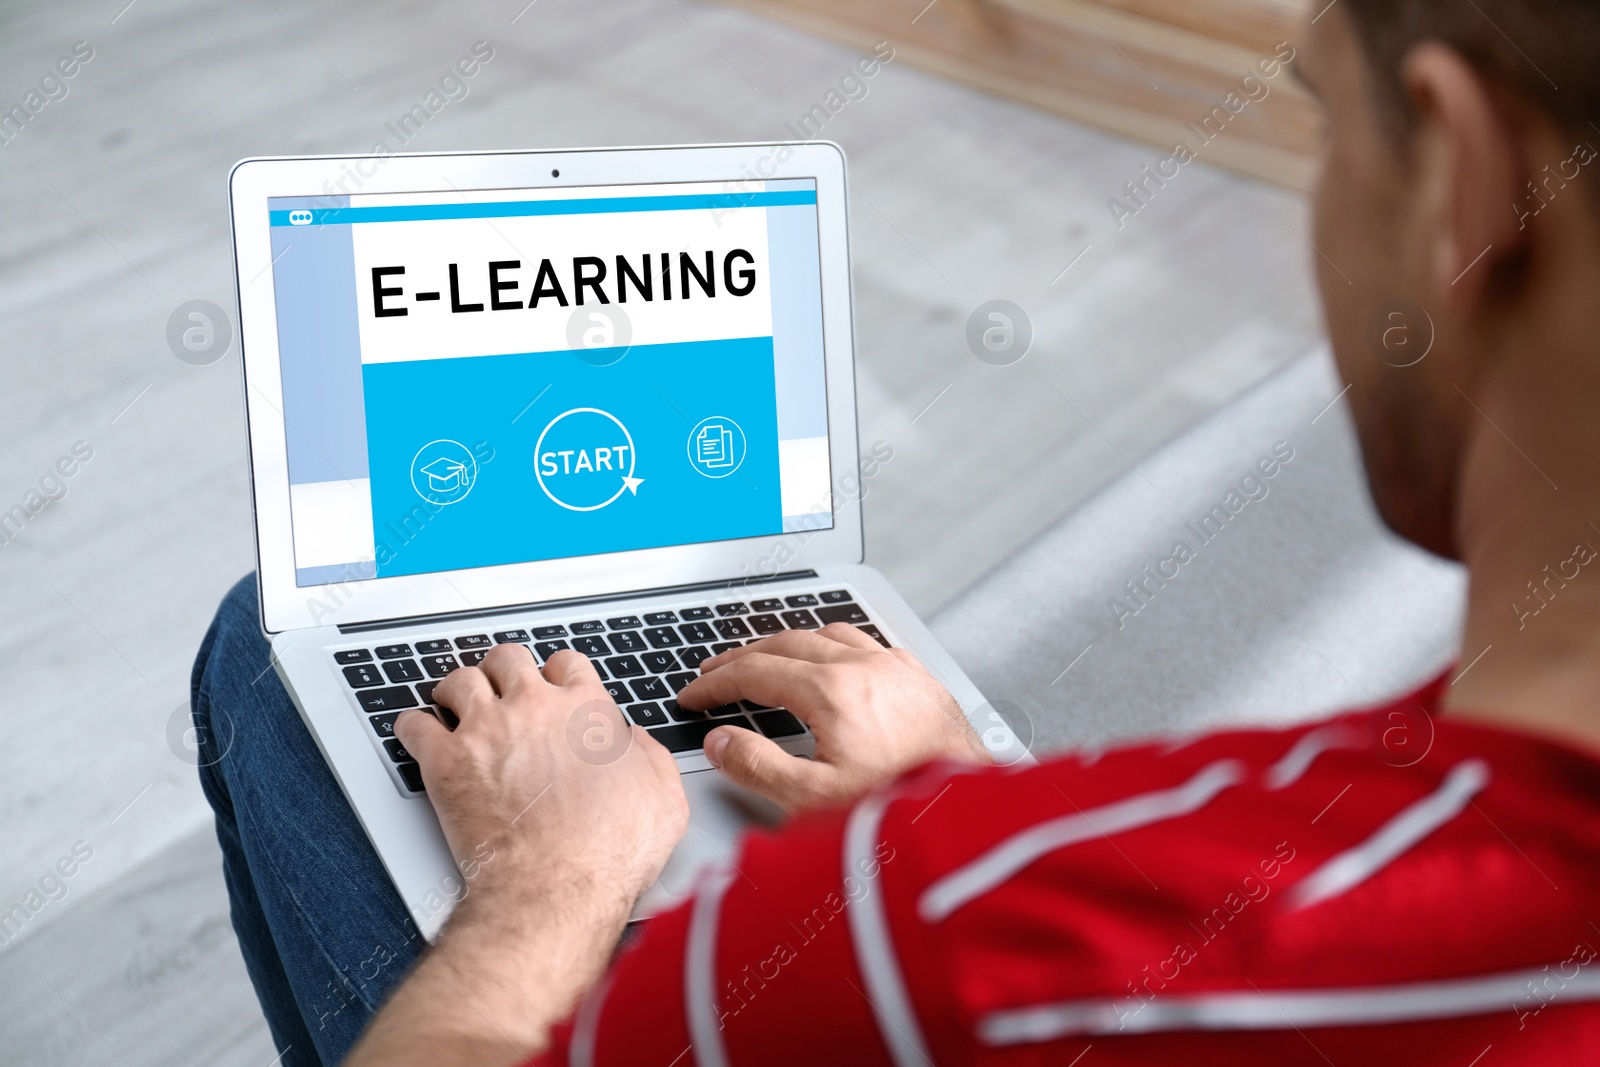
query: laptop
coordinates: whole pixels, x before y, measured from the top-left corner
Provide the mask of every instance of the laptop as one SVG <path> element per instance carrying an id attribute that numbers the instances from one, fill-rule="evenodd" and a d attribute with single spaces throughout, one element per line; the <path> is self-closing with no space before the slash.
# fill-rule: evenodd
<path id="1" fill-rule="evenodd" d="M 611 149 L 260 159 L 237 163 L 230 186 L 261 610 L 275 668 L 423 935 L 432 938 L 471 882 L 446 847 L 417 764 L 392 733 L 403 709 L 431 709 L 437 682 L 502 643 L 524 643 L 540 661 L 568 647 L 589 656 L 619 709 L 675 754 L 689 802 L 690 830 L 634 914 L 644 917 L 685 897 L 702 867 L 731 859 L 742 830 L 778 818 L 772 806 L 726 781 L 701 752 L 705 734 L 724 723 L 762 732 L 799 759 L 812 755 L 812 736 L 789 710 L 737 704 L 694 713 L 674 700 L 707 656 L 771 634 L 846 621 L 884 644 L 911 648 L 950 689 L 1001 762 L 1025 759 L 1026 749 L 881 574 L 863 563 L 862 501 L 895 444 L 857 438 L 845 160 L 836 144 L 809 142 Z"/>

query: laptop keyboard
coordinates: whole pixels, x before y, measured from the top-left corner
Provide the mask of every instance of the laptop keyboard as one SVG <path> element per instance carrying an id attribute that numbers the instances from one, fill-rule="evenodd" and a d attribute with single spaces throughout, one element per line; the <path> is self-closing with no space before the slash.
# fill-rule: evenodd
<path id="1" fill-rule="evenodd" d="M 613 699 L 627 717 L 675 754 L 699 752 L 709 731 L 725 724 L 753 730 L 775 739 L 805 735 L 808 729 L 789 711 L 744 701 L 695 712 L 678 706 L 675 695 L 698 675 L 699 664 L 714 655 L 787 629 L 816 629 L 833 622 L 851 623 L 888 648 L 888 640 L 846 589 L 743 601 L 696 605 L 635 615 L 587 617 L 533 627 L 437 637 L 335 650 L 332 656 L 363 715 L 397 773 L 405 796 L 425 792 L 418 764 L 394 736 L 394 722 L 402 711 L 418 707 L 451 724 L 455 716 L 432 699 L 440 679 L 463 666 L 477 665 L 495 644 L 518 643 L 529 646 L 541 666 L 559 650 L 573 649 L 587 656 Z"/>

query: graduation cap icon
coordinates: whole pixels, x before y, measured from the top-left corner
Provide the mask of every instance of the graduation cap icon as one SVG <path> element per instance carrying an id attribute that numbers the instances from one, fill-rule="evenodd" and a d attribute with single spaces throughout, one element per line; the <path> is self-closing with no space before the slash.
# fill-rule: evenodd
<path id="1" fill-rule="evenodd" d="M 465 463 L 446 457 L 441 457 L 422 467 L 421 472 L 427 477 L 429 488 L 436 493 L 453 493 L 465 484 L 467 477 Z"/>

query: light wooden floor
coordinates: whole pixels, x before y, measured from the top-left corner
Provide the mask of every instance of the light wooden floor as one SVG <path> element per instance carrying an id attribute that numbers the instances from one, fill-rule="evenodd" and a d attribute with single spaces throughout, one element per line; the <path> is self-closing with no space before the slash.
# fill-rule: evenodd
<path id="1" fill-rule="evenodd" d="M 170 748 L 169 727 L 186 696 L 189 660 L 218 597 L 252 560 L 236 358 L 197 368 L 174 359 L 163 338 L 168 314 L 190 298 L 232 304 L 225 177 L 243 155 L 365 150 L 480 39 L 496 51 L 463 100 L 445 107 L 410 146 L 417 150 L 776 139 L 845 75 L 856 54 L 741 11 L 685 0 L 323 3 L 279 0 L 115 0 L 111 3 L 8 4 L 0 14 L 0 103 L 9 108 L 77 41 L 89 41 L 95 56 L 0 154 L 0 324 L 0 512 L 10 508 L 79 440 L 94 456 L 0 553 L 3 754 L 0 769 L 0 912 L 23 900 L 51 864 L 82 840 L 95 856 L 0 954 L 0 1042 L 6 1062 L 37 1064 L 259 1064 L 273 1057 L 230 936 L 206 810 L 191 768 Z M 862 436 L 895 449 L 868 493 L 869 554 L 923 611 L 932 611 L 1107 478 L 1308 345 L 1317 331 L 1299 200 L 1193 164 L 1119 231 L 1105 203 L 1157 153 L 891 64 L 824 129 L 851 155 Z M 1035 327 L 1033 351 L 1011 368 L 980 364 L 965 347 L 964 324 L 976 304 L 1000 296 L 1024 306 Z"/>

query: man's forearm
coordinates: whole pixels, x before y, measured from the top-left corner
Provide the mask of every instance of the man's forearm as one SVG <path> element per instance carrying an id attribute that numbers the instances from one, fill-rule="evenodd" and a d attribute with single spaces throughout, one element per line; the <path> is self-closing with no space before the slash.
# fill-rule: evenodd
<path id="1" fill-rule="evenodd" d="M 352 1067 L 407 1065 L 494 1067 L 521 1063 L 546 1048 L 551 1027 L 570 1013 L 579 996 L 602 972 L 625 923 L 631 903 L 615 900 L 603 888 L 570 884 L 522 890 L 515 886 L 496 886 L 491 892 L 474 891 L 461 901 L 441 937 L 385 1003 L 346 1062 Z"/>

